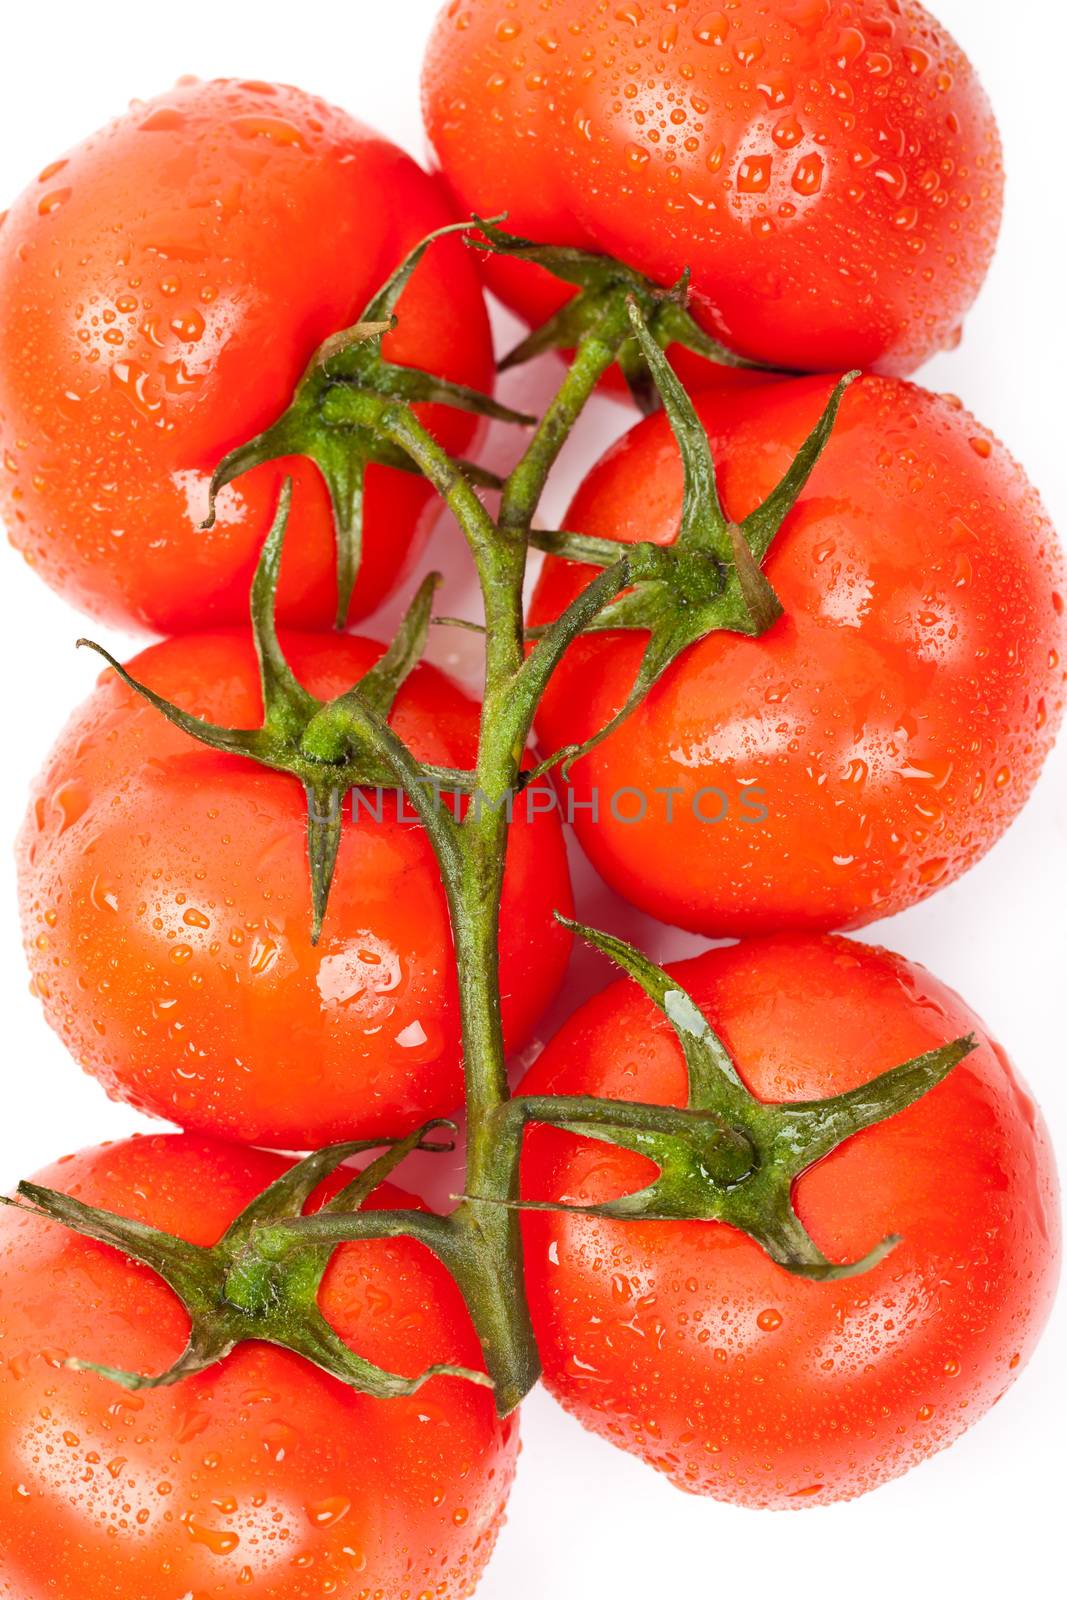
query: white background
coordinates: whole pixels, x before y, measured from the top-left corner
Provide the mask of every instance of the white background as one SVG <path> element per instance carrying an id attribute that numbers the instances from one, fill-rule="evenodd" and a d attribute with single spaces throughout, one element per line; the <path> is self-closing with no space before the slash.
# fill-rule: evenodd
<path id="1" fill-rule="evenodd" d="M 1061 1567 L 1066 1314 L 1062 1303 L 1037 1359 L 1002 1405 L 959 1445 L 913 1474 L 856 1504 L 783 1515 L 745 1513 L 683 1496 L 646 1468 L 579 1430 L 541 1393 L 527 1403 L 523 1462 L 506 1533 L 480 1595 L 483 1600 L 569 1600 L 610 1594 L 617 1600 L 734 1594 L 757 1587 L 801 1600 L 847 1586 L 874 1600 L 883 1596 L 1022 1592 Z M 186 0 L 176 6 L 102 0 L 76 4 L 39 2 L 7 8 L 0 66 L 0 208 L 53 158 L 137 97 L 149 98 L 184 73 L 279 78 L 323 94 L 422 155 L 417 89 L 420 58 L 437 0 L 338 5 Z M 1005 232 L 996 265 L 958 353 L 936 360 L 922 375 L 927 385 L 953 390 L 1008 442 L 1040 486 L 1061 529 L 1067 529 L 1063 380 L 1067 351 L 1064 313 L 1063 104 L 1052 88 L 1067 42 L 1067 10 L 1051 0 L 930 0 L 978 65 L 997 110 L 1006 145 L 1009 186 Z M 1067 1055 L 1063 1043 L 1067 961 L 1067 745 L 1062 744 L 1027 812 L 1006 840 L 964 882 L 873 931 L 876 939 L 924 963 L 963 993 L 1002 1039 L 1045 1108 L 1061 1151 L 1067 1151 Z M 29 997 L 17 928 L 13 870 L 4 846 L 0 924 L 0 1014 L 6 1048 L 0 1090 L 0 1183 L 5 1186 L 64 1152 L 145 1125 L 74 1068 Z M 72 648 L 80 620 L 8 553 L 0 552 L 0 641 L 4 762 L 0 838 L 14 839 L 29 780 L 70 710 L 90 689 L 97 668 Z M 627 423 L 624 409 L 599 401 L 568 452 L 552 495 L 550 514 L 559 517 L 582 467 Z M 633 928 L 601 888 L 588 884 L 582 908 L 597 925 Z M 646 924 L 636 934 L 661 956 L 689 950 L 694 942 Z M 442 529 L 431 556 L 455 568 L 455 541 Z M 603 980 L 604 972 L 581 965 L 570 996 Z M 459 603 L 463 577 L 456 576 L 445 609 Z M 439 660 L 455 647 L 453 633 L 437 644 Z M 128 642 L 113 636 L 105 641 L 122 655 Z"/>

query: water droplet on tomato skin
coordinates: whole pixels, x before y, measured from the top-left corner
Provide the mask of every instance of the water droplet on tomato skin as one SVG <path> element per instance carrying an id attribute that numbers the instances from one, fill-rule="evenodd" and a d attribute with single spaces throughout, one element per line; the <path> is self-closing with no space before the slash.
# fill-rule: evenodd
<path id="1" fill-rule="evenodd" d="M 328 1497 L 305 1507 L 307 1517 L 316 1527 L 327 1528 L 335 1526 L 347 1516 L 351 1509 L 351 1500 L 342 1496 Z"/>
<path id="2" fill-rule="evenodd" d="M 820 192 L 823 184 L 824 172 L 824 162 L 820 155 L 814 153 L 801 159 L 794 171 L 791 182 L 794 190 L 799 194 L 810 197 Z"/>
<path id="3" fill-rule="evenodd" d="M 728 36 L 731 24 L 723 11 L 711 11 L 697 21 L 692 31 L 697 42 L 706 45 L 722 45 Z"/>
<path id="4" fill-rule="evenodd" d="M 782 13 L 784 20 L 800 31 L 807 32 L 815 32 L 829 19 L 831 12 L 831 0 L 791 0 L 784 8 Z"/>
<path id="5" fill-rule="evenodd" d="M 186 117 L 179 109 L 168 107 L 160 107 L 151 113 L 138 124 L 138 131 L 151 133 L 179 131 L 186 126 Z"/>
<path id="6" fill-rule="evenodd" d="M 757 194 L 764 193 L 769 189 L 773 171 L 773 158 L 769 155 L 758 155 L 744 158 L 739 167 L 737 177 L 737 188 L 740 193 L 749 194 Z"/>
<path id="7" fill-rule="evenodd" d="M 848 27 L 841 31 L 831 50 L 831 58 L 840 71 L 845 71 L 862 56 L 867 47 L 867 41 L 863 33 L 858 28 Z"/>
<path id="8" fill-rule="evenodd" d="M 214 1556 L 222 1557 L 232 1554 L 240 1544 L 240 1536 L 232 1531 L 211 1528 L 197 1521 L 191 1514 L 184 1519 L 188 1534 L 194 1543 L 204 1546 Z"/>
<path id="9" fill-rule="evenodd" d="M 300 1436 L 296 1428 L 281 1420 L 273 1420 L 266 1425 L 261 1440 L 262 1448 L 269 1458 L 280 1464 L 299 1442 Z"/>
<path id="10" fill-rule="evenodd" d="M 49 216 L 56 212 L 70 199 L 72 192 L 71 187 L 61 187 L 50 192 L 42 197 L 38 203 L 38 213 L 43 217 Z"/>
<path id="11" fill-rule="evenodd" d="M 762 59 L 767 49 L 764 40 L 758 36 L 752 36 L 738 42 L 734 48 L 734 54 L 739 62 L 746 67 L 753 65 Z"/>
<path id="12" fill-rule="evenodd" d="M 202 338 L 205 332 L 206 325 L 203 315 L 196 309 L 172 318 L 169 324 L 170 329 L 182 343 L 196 343 Z"/>
<path id="13" fill-rule="evenodd" d="M 908 189 L 909 180 L 903 168 L 898 163 L 884 162 L 875 168 L 873 176 L 879 183 L 883 185 L 892 198 L 899 201 L 904 199 Z"/>
<path id="14" fill-rule="evenodd" d="M 231 126 L 240 137 L 250 140 L 263 139 L 276 146 L 284 148 L 296 148 L 303 152 L 310 152 L 310 147 L 302 130 L 293 123 L 284 118 L 255 114 L 237 116 L 232 119 Z"/>

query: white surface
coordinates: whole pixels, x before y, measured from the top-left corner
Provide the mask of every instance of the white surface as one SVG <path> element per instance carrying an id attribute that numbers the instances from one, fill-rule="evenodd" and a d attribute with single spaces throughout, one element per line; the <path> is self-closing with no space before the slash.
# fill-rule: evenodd
<path id="1" fill-rule="evenodd" d="M 480 1595 L 483 1600 L 569 1600 L 610 1594 L 616 1600 L 734 1594 L 757 1585 L 793 1600 L 812 1600 L 846 1584 L 874 1600 L 908 1591 L 924 1599 L 945 1589 L 981 1598 L 1022 1590 L 1060 1566 L 1066 1317 L 1063 1301 L 1038 1357 L 1005 1402 L 961 1444 L 910 1476 L 855 1505 L 761 1517 L 686 1498 L 641 1465 L 580 1431 L 541 1394 L 527 1404 L 524 1457 L 506 1534 Z M 9 8 L 0 63 L 0 204 L 6 203 L 42 166 L 136 97 L 150 97 L 185 72 L 281 78 L 322 93 L 421 154 L 417 91 L 421 49 L 436 0 L 346 6 L 187 0 L 177 9 L 111 0 L 76 6 L 66 2 Z M 1040 486 L 1061 529 L 1067 529 L 1062 387 L 1067 348 L 1063 302 L 1062 105 L 1054 91 L 1058 58 L 1067 48 L 1067 11 L 1048 0 L 931 0 L 975 60 L 996 105 L 1007 149 L 1008 208 L 1002 248 L 961 350 L 926 369 L 924 382 L 956 392 L 1010 444 Z M 877 927 L 874 938 L 928 965 L 974 1004 L 1006 1045 L 1042 1103 L 1062 1152 L 1067 1150 L 1067 1059 L 1062 1040 L 1067 941 L 1067 746 L 1061 745 L 1034 800 L 1011 834 L 971 876 L 918 909 Z M 5 852 L 0 929 L 4 1063 L 0 1182 L 6 1185 L 59 1154 L 145 1125 L 76 1071 L 29 997 L 16 923 L 13 872 Z M 1 554 L 0 643 L 4 675 L 5 755 L 0 836 L 14 838 L 27 784 L 69 711 L 90 689 L 96 667 L 72 651 L 80 620 L 9 554 Z M 551 497 L 558 516 L 579 471 L 628 420 L 621 408 L 599 402 L 569 452 Z M 619 919 L 605 892 L 591 884 L 582 907 L 592 921 Z M 649 947 L 666 956 L 689 949 L 693 942 L 647 925 Z M 575 984 L 588 989 L 604 975 L 583 964 Z M 441 529 L 434 564 L 455 545 Z"/>

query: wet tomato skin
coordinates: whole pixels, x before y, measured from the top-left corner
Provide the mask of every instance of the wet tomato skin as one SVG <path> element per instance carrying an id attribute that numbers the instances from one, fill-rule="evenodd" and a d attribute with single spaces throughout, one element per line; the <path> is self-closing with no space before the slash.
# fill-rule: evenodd
<path id="1" fill-rule="evenodd" d="M 127 112 L 43 172 L 14 204 L 0 228 L 0 459 L 0 509 L 13 543 L 48 582 L 76 605 L 110 622 L 166 634 L 244 622 L 255 561 L 286 474 L 295 478 L 294 510 L 281 575 L 280 616 L 296 627 L 329 627 L 336 611 L 335 544 L 328 495 L 315 466 L 300 458 L 255 468 L 222 492 L 215 528 L 201 531 L 209 476 L 225 452 L 251 438 L 279 416 L 319 342 L 352 322 L 408 250 L 426 233 L 452 219 L 442 188 L 401 151 L 338 109 L 293 87 L 248 82 L 183 80 L 171 91 Z M 383 342 L 387 357 L 484 390 L 494 381 L 491 342 L 477 273 L 461 243 L 447 239 L 423 262 L 400 302 L 400 327 Z M 436 514 L 435 498 L 420 478 L 373 466 L 368 476 L 363 562 L 349 618 L 366 616 L 391 592 L 421 547 Z M 478 422 L 434 406 L 421 412 L 443 444 L 460 456 L 477 447 Z"/>
<path id="2" fill-rule="evenodd" d="M 0 1471 L 5 1488 L 0 1596 L 36 1600 L 58 1593 L 86 1600 L 169 1593 L 223 1600 L 303 1600 L 366 1589 L 391 1598 L 428 1589 L 451 1600 L 467 1595 L 492 1551 L 513 1476 L 518 1443 L 517 1418 L 499 1422 L 488 1391 L 456 1379 L 434 1379 L 411 1399 L 378 1401 L 357 1394 L 296 1356 L 265 1345 L 243 1345 L 221 1365 L 169 1389 L 130 1394 L 94 1375 L 64 1368 L 67 1355 L 148 1372 L 164 1371 L 183 1348 L 189 1322 L 173 1294 L 152 1272 L 58 1227 L 5 1210 L 0 1217 Z M 209 1139 L 174 1135 L 134 1139 L 81 1152 L 40 1173 L 36 1181 L 207 1246 L 288 1164 L 283 1158 Z M 319 1301 L 333 1326 L 362 1356 L 411 1376 L 440 1361 L 481 1366 L 480 1348 L 459 1293 L 446 1271 L 419 1244 L 396 1241 L 342 1246 L 327 1271 Z M 398 1190 L 383 1190 L 373 1204 L 390 1208 L 417 1204 Z"/>
<path id="3" fill-rule="evenodd" d="M 576 246 L 611 255 L 667 285 L 692 268 L 695 311 L 709 331 L 746 356 L 795 370 L 826 371 L 855 365 L 905 375 L 954 340 L 988 270 L 1002 217 L 1003 181 L 1000 140 L 990 105 L 965 53 L 916 0 L 808 0 L 770 7 L 758 0 L 717 7 L 606 4 L 601 0 L 521 0 L 508 11 L 472 0 L 443 6 L 424 66 L 424 115 L 431 142 L 461 208 L 486 216 L 507 210 L 512 230 L 547 243 Z M 569 292 L 540 267 L 488 258 L 486 278 L 501 297 L 536 326 L 556 310 Z"/>
<path id="4" fill-rule="evenodd" d="M 923 969 L 898 957 L 836 937 L 783 936 L 716 950 L 671 968 L 724 1040 L 751 1092 L 768 1101 L 806 1100 L 844 1092 L 926 1051 L 974 1031 L 980 1047 L 940 1087 L 900 1116 L 857 1137 L 801 1178 L 794 1199 L 805 1226 L 831 1260 L 859 1259 L 881 1238 L 898 1232 L 904 1239 L 883 1263 L 865 1276 L 823 1286 L 786 1275 L 749 1238 L 717 1223 L 625 1223 L 533 1212 L 523 1218 L 527 1275 L 537 1336 L 550 1390 L 584 1425 L 668 1475 L 680 1488 L 749 1507 L 798 1508 L 854 1497 L 890 1480 L 952 1442 L 1002 1396 L 1028 1359 L 1050 1311 L 1060 1266 L 1058 1187 L 1046 1126 L 1004 1054 L 965 1003 Z M 675 1034 L 633 984 L 622 981 L 590 1000 L 558 1033 L 521 1085 L 530 1094 L 586 1094 L 682 1106 L 686 1095 L 685 1067 Z M 541 1127 L 527 1134 L 522 1189 L 528 1200 L 602 1203 L 643 1186 L 655 1170 L 638 1156 Z"/>
<path id="5" fill-rule="evenodd" d="M 305 795 L 297 780 L 196 744 L 107 672 L 61 736 L 33 792 L 19 846 L 24 937 L 34 985 L 49 1020 L 78 1061 L 116 1097 L 190 1129 L 288 1149 L 314 1148 L 341 1139 L 397 1134 L 452 1110 L 463 1100 L 459 1027 L 450 926 L 437 861 L 415 813 L 390 790 L 360 792 L 358 813 L 349 801 L 323 935 L 311 946 Z M 518 806 L 509 846 L 501 940 L 504 1029 L 509 1046 L 521 1048 L 562 980 L 571 940 L 551 915 L 572 905 L 559 817 Z M 233 727 L 260 725 L 258 673 L 248 633 L 218 632 L 153 645 L 131 664 L 132 674 L 186 710 Z M 465 767 L 476 753 L 478 707 L 451 679 L 425 663 L 416 669 L 398 697 L 391 723 L 423 760 Z M 286 634 L 282 641 L 300 681 L 324 699 L 345 691 L 378 659 L 384 647 L 359 636 Z"/>
<path id="6" fill-rule="evenodd" d="M 711 635 L 682 655 L 623 728 L 571 768 L 576 830 L 589 857 L 613 887 L 653 916 L 711 936 L 857 927 L 919 901 L 966 872 L 1010 826 L 1037 779 L 1062 718 L 1067 650 L 1063 553 L 1037 494 L 1003 447 L 953 400 L 892 379 L 865 376 L 848 392 L 831 442 L 764 566 L 786 614 L 757 641 L 730 634 Z M 810 377 L 745 391 L 709 391 L 697 399 L 698 414 L 710 434 L 726 514 L 741 520 L 772 490 L 821 412 L 829 381 Z M 679 453 L 664 419 L 633 428 L 596 466 L 580 488 L 566 519 L 568 528 L 625 542 L 649 538 L 666 545 L 676 536 L 682 489 Z M 572 647 L 539 712 L 538 737 L 546 752 L 590 737 L 622 706 L 644 649 L 645 635 L 616 633 L 583 638 Z M 591 569 L 550 559 L 535 591 L 530 622 L 553 618 L 589 579 Z M 611 798 L 628 787 L 644 797 L 648 813 L 638 821 L 639 800 L 624 797 L 613 815 Z M 599 821 L 587 808 L 599 795 Z"/>

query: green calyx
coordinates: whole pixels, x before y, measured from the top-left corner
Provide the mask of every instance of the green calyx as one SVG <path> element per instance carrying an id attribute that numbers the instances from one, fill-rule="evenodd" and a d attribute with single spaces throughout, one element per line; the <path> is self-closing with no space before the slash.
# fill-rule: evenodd
<path id="1" fill-rule="evenodd" d="M 847 373 L 836 386 L 820 418 L 785 475 L 766 501 L 739 524 L 727 519 L 719 499 L 715 466 L 708 438 L 691 399 L 649 333 L 639 308 L 632 301 L 629 309 L 636 336 L 663 398 L 664 408 L 681 453 L 684 477 L 683 504 L 676 542 L 660 548 L 655 573 L 600 610 L 585 632 L 626 630 L 648 633 L 648 641 L 631 692 L 618 714 L 589 740 L 555 752 L 535 770 L 538 777 L 562 762 L 565 778 L 571 765 L 594 749 L 625 721 L 684 650 L 715 632 L 726 631 L 757 639 L 780 619 L 783 609 L 761 567 L 777 535 L 807 484 L 831 437 L 844 396 L 860 373 Z M 553 555 L 605 568 L 616 564 L 629 546 L 567 532 L 533 532 L 532 543 Z"/>
<path id="2" fill-rule="evenodd" d="M 589 334 L 597 334 L 624 300 L 634 300 L 659 351 L 678 344 L 716 365 L 762 370 L 758 363 L 745 360 L 705 333 L 689 310 L 690 275 L 687 271 L 678 283 L 665 289 L 619 261 L 572 247 L 545 245 L 505 232 L 497 224 L 476 219 L 478 233 L 465 234 L 465 242 L 475 250 L 535 264 L 576 289 L 576 294 L 547 322 L 535 330 L 501 361 L 501 371 L 513 368 L 551 350 L 575 350 Z M 636 405 L 647 415 L 662 403 L 659 386 L 640 341 L 626 339 L 615 356 Z"/>
<path id="3" fill-rule="evenodd" d="M 389 363 L 382 354 L 382 339 L 397 326 L 396 308 L 407 285 L 429 248 L 442 237 L 469 230 L 470 223 L 443 227 L 418 243 L 362 313 L 356 324 L 331 336 L 315 352 L 285 412 L 262 433 L 231 451 L 218 465 L 211 479 L 205 530 L 215 523 L 217 497 L 224 487 L 249 470 L 268 461 L 301 455 L 315 461 L 331 497 L 337 548 L 337 628 L 344 627 L 361 562 L 365 479 L 371 463 L 410 473 L 418 471 L 407 454 L 372 429 L 328 418 L 331 396 L 338 390 L 374 395 L 404 404 L 432 403 L 523 426 L 535 421 L 475 390 L 412 368 Z M 472 463 L 459 463 L 471 483 L 498 489 L 501 480 Z"/>
<path id="4" fill-rule="evenodd" d="M 669 1221 L 703 1220 L 725 1222 L 752 1237 L 780 1267 L 794 1275 L 825 1282 L 860 1275 L 875 1267 L 899 1242 L 897 1235 L 878 1241 L 860 1261 L 831 1263 L 803 1226 L 792 1204 L 793 1185 L 804 1172 L 857 1134 L 903 1112 L 939 1085 L 977 1046 L 974 1037 L 962 1039 L 891 1070 L 853 1091 L 823 1101 L 773 1104 L 758 1101 L 745 1086 L 729 1054 L 693 1000 L 678 982 L 632 947 L 615 937 L 568 922 L 572 929 L 631 976 L 674 1029 L 688 1068 L 689 1092 L 685 1109 L 627 1106 L 591 1098 L 543 1097 L 511 1100 L 505 1115 L 520 1124 L 543 1123 L 636 1152 L 657 1165 L 659 1174 L 646 1188 L 602 1205 L 578 1206 L 549 1203 L 516 1203 L 519 1209 L 573 1212 L 618 1220 Z"/>
<path id="5" fill-rule="evenodd" d="M 382 1400 L 412 1394 L 431 1378 L 445 1375 L 489 1387 L 490 1381 L 483 1372 L 443 1363 L 412 1377 L 389 1372 L 357 1355 L 337 1334 L 321 1311 L 317 1298 L 333 1249 L 310 1244 L 280 1260 L 261 1247 L 272 1225 L 301 1216 L 314 1190 L 350 1157 L 386 1146 L 385 1152 L 356 1176 L 323 1208 L 323 1215 L 340 1212 L 351 1215 L 350 1238 L 419 1237 L 420 1225 L 440 1220 L 417 1212 L 364 1212 L 364 1203 L 405 1157 L 417 1149 L 438 1152 L 452 1150 L 452 1143 L 431 1137 L 440 1128 L 455 1134 L 454 1125 L 438 1121 L 399 1141 L 349 1142 L 328 1147 L 299 1162 L 253 1201 L 212 1248 L 205 1248 L 35 1184 L 20 1183 L 17 1199 L 2 1203 L 61 1225 L 82 1237 L 107 1245 L 157 1273 L 175 1292 L 189 1315 L 191 1327 L 186 1348 L 171 1367 L 160 1374 L 141 1374 L 73 1358 L 67 1364 L 74 1369 L 93 1372 L 131 1391 L 169 1386 L 218 1364 L 245 1341 L 265 1342 L 296 1353 L 356 1391 Z"/>
<path id="6" fill-rule="evenodd" d="M 291 499 L 291 485 L 285 483 L 276 516 L 263 548 L 252 588 L 251 617 L 264 705 L 264 721 L 258 729 L 231 729 L 183 711 L 137 680 L 110 653 L 89 639 L 78 641 L 101 654 L 126 684 L 187 735 L 216 751 L 248 758 L 268 768 L 295 776 L 305 789 L 308 811 L 308 847 L 312 894 L 312 943 L 318 943 L 325 917 L 342 830 L 345 801 L 353 789 L 368 786 L 397 786 L 396 768 L 382 753 L 390 738 L 386 722 L 401 687 L 424 652 L 439 575 L 430 573 L 421 585 L 390 647 L 354 687 L 327 703 L 319 701 L 299 683 L 288 664 L 278 638 L 275 619 L 275 593 Z M 427 766 L 418 770 L 428 786 L 464 788 L 468 775 Z"/>

